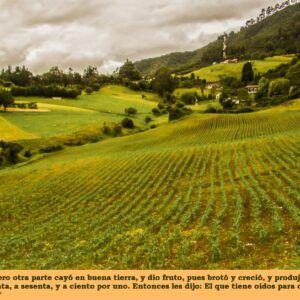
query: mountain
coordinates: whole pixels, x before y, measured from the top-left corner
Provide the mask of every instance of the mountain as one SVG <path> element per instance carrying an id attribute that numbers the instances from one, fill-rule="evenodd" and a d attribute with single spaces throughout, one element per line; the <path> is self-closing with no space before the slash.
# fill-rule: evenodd
<path id="1" fill-rule="evenodd" d="M 300 53 L 300 3 L 289 6 L 282 10 L 266 18 L 259 22 L 248 27 L 244 27 L 237 33 L 231 32 L 228 36 L 228 55 L 231 57 L 236 57 L 240 59 L 262 59 L 269 56 L 294 53 Z M 215 41 L 210 43 L 204 47 L 193 51 L 177 52 L 153 58 L 146 59 L 135 62 L 137 69 L 144 75 L 153 75 L 160 67 L 167 66 L 174 72 L 181 73 L 186 73 L 205 66 L 209 65 L 215 61 L 220 61 L 222 58 L 222 50 L 223 36 L 219 36 Z"/>

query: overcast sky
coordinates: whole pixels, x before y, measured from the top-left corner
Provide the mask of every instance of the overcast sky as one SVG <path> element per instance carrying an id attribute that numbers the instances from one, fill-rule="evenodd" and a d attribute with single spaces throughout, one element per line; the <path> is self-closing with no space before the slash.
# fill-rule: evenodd
<path id="1" fill-rule="evenodd" d="M 0 68 L 10 65 L 25 65 L 35 72 L 42 72 L 47 70 L 52 66 L 58 66 L 64 69 L 71 67 L 76 70 L 81 70 L 89 64 L 96 66 L 103 72 L 111 71 L 127 58 L 134 60 L 158 56 L 170 52 L 192 50 L 202 47 L 223 32 L 241 27 L 249 17 L 256 17 L 262 8 L 282 1 L 246 0 L 209 0 L 205 1 L 201 0 L 0 0 Z"/>

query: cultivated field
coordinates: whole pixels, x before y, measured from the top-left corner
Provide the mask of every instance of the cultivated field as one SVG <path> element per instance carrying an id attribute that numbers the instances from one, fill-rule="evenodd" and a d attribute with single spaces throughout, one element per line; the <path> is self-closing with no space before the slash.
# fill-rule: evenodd
<path id="1" fill-rule="evenodd" d="M 77 269 L 194 269 L 231 268 L 252 269 L 293 267 L 299 257 L 300 193 L 299 181 L 300 105 L 300 100 L 273 109 L 251 114 L 229 115 L 205 115 L 195 114 L 184 119 L 140 134 L 107 140 L 103 142 L 68 149 L 22 167 L 5 169 L 0 172 L 0 239 L 1 269 Z"/>
<path id="2" fill-rule="evenodd" d="M 197 78 L 198 75 L 201 79 L 205 79 L 209 82 L 216 82 L 220 81 L 220 76 L 226 75 L 227 76 L 232 76 L 238 78 L 240 78 L 245 61 L 237 63 L 229 64 L 222 64 L 222 63 L 202 68 L 193 72 Z M 276 56 L 267 58 L 264 60 L 255 60 L 251 61 L 253 65 L 253 70 L 255 74 L 260 73 L 262 74 L 266 72 L 271 69 L 273 69 L 282 64 L 290 62 L 294 56 L 292 55 L 286 55 L 282 56 Z M 190 73 L 183 76 L 190 76 Z"/>

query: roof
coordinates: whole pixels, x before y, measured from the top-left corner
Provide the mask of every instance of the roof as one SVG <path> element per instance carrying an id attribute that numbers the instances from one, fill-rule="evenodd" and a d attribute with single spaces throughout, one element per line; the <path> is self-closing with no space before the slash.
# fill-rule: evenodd
<path id="1" fill-rule="evenodd" d="M 259 85 L 247 85 L 246 88 L 253 88 L 257 87 L 258 89 Z"/>

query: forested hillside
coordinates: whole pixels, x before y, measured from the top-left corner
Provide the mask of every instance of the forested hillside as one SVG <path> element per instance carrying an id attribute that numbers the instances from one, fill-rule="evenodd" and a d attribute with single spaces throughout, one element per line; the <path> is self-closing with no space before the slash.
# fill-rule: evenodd
<path id="1" fill-rule="evenodd" d="M 228 34 L 228 55 L 231 57 L 237 57 L 240 59 L 262 59 L 268 56 L 295 53 L 300 52 L 300 3 L 289 6 L 263 19 L 255 24 L 243 28 L 237 33 L 232 32 Z M 216 61 L 220 61 L 222 57 L 222 50 L 223 36 L 219 36 L 217 40 L 202 48 L 192 51 L 172 53 L 159 57 L 142 60 L 134 64 L 143 75 L 151 75 L 162 66 L 168 66 L 172 71 L 182 73 L 191 71 L 208 65 Z"/>

